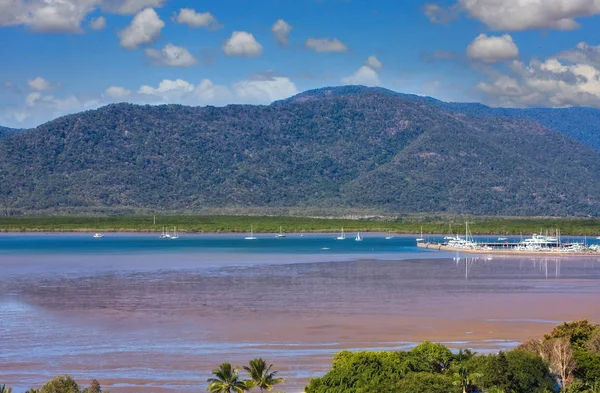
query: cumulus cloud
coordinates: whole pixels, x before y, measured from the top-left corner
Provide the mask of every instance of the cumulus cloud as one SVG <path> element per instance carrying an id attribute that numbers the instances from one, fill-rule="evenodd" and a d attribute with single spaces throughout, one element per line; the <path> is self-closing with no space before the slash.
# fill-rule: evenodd
<path id="1" fill-rule="evenodd" d="M 594 46 L 584 42 L 580 42 L 575 49 L 564 51 L 558 54 L 558 58 L 574 63 L 585 63 L 590 64 L 600 69 L 600 45 Z"/>
<path id="2" fill-rule="evenodd" d="M 57 87 L 57 85 L 54 85 L 43 78 L 38 76 L 39 77 L 37 77 L 33 79 L 29 79 L 27 82 L 28 87 L 32 90 L 39 91 L 44 91 L 51 90 Z"/>
<path id="3" fill-rule="evenodd" d="M 488 63 L 492 63 L 516 58 L 519 54 L 519 50 L 517 46 L 510 35 L 506 34 L 499 36 L 488 36 L 485 34 L 480 34 L 467 46 L 467 56 L 469 59 L 482 61 Z"/>
<path id="4" fill-rule="evenodd" d="M 160 18 L 154 9 L 150 8 L 146 8 L 135 15 L 130 24 L 123 30 L 119 32 L 120 42 L 121 46 L 127 49 L 135 49 L 141 45 L 154 42 L 159 39 L 161 30 L 166 25 Z"/>
<path id="5" fill-rule="evenodd" d="M 366 65 L 374 69 L 380 69 L 382 68 L 382 64 L 374 55 L 370 55 L 367 60 Z"/>
<path id="6" fill-rule="evenodd" d="M 262 79 L 241 81 L 234 84 L 233 89 L 236 96 L 243 101 L 268 103 L 277 100 L 289 97 L 298 93 L 298 91 L 295 85 L 288 77 L 277 76 L 268 79 L 260 78 Z"/>
<path id="7" fill-rule="evenodd" d="M 261 55 L 263 51 L 263 47 L 260 43 L 259 44 L 251 33 L 240 31 L 234 31 L 229 39 L 223 44 L 222 48 L 225 54 L 229 56 L 255 57 Z"/>
<path id="8" fill-rule="evenodd" d="M 111 99 L 121 100 L 126 98 L 132 95 L 132 91 L 120 86 L 110 86 L 110 87 L 106 89 L 104 93 L 104 97 Z"/>
<path id="9" fill-rule="evenodd" d="M 101 6 L 104 11 L 114 13 L 125 15 L 137 13 L 142 10 L 149 7 L 158 8 L 162 7 L 167 0 L 101 0 Z"/>
<path id="10" fill-rule="evenodd" d="M 36 32 L 45 33 L 82 33 L 81 24 L 89 14 L 99 9 L 107 12 L 123 14 L 133 14 L 146 7 L 158 7 L 163 5 L 166 0 L 0 0 L 0 26 L 23 25 Z"/>
<path id="11" fill-rule="evenodd" d="M 327 38 L 318 38 L 320 39 L 309 38 L 305 44 L 306 47 L 317 52 L 345 52 L 349 49 L 345 44 L 336 38 L 334 38 L 331 40 Z"/>
<path id="12" fill-rule="evenodd" d="M 213 15 L 209 12 L 201 13 L 197 12 L 193 9 L 188 8 L 180 9 L 179 13 L 174 15 L 174 19 L 177 23 L 184 24 L 192 28 L 203 28 L 216 29 L 221 27 L 221 26 Z"/>
<path id="13" fill-rule="evenodd" d="M 570 60 L 553 56 L 544 61 L 532 60 L 528 64 L 515 60 L 509 64 L 509 71 L 504 73 L 492 73 L 487 81 L 482 82 L 477 85 L 477 89 L 481 92 L 489 103 L 500 106 L 517 107 L 528 107 L 545 106 L 554 107 L 577 106 L 589 106 L 600 107 L 600 65 L 589 62 L 586 52 L 589 48 L 585 45 L 580 44 L 569 53 Z"/>
<path id="14" fill-rule="evenodd" d="M 342 83 L 346 85 L 356 85 L 375 86 L 380 85 L 380 81 L 378 73 L 372 68 L 366 65 L 360 67 L 356 72 L 349 76 L 342 79 Z"/>
<path id="15" fill-rule="evenodd" d="M 136 90 L 131 90 L 122 86 L 114 85 L 109 87 L 100 94 L 82 95 L 68 95 L 64 97 L 55 97 L 40 91 L 32 91 L 25 97 L 20 106 L 8 107 L 0 107 L 0 119 L 5 126 L 24 127 L 36 126 L 41 123 L 63 115 L 101 106 L 111 103 L 124 101 L 141 104 L 169 104 L 173 103 L 188 105 L 222 105 L 235 103 L 242 104 L 268 104 L 275 100 L 288 97 L 298 92 L 294 83 L 287 77 L 268 72 L 261 74 L 254 75 L 245 80 L 241 80 L 229 85 L 219 85 L 208 79 L 203 79 L 196 84 L 183 79 L 164 79 L 156 85 L 144 84 Z"/>
<path id="16" fill-rule="evenodd" d="M 92 20 L 90 23 L 90 27 L 94 30 L 101 30 L 105 28 L 106 26 L 106 21 L 105 17 L 101 16 L 100 17 L 92 19 Z"/>
<path id="17" fill-rule="evenodd" d="M 185 48 L 176 46 L 170 43 L 169 43 L 161 50 L 151 48 L 145 49 L 146 56 L 152 59 L 155 64 L 176 67 L 188 67 L 197 63 L 197 59 Z"/>
<path id="18" fill-rule="evenodd" d="M 506 31 L 519 31 L 531 29 L 546 29 L 569 30 L 576 29 L 579 25 L 576 19 L 600 14 L 600 0 L 481 0 L 459 0 L 459 6 L 472 17 L 481 21 L 493 30 Z"/>
<path id="19" fill-rule="evenodd" d="M 292 26 L 282 19 L 278 19 L 272 27 L 272 32 L 278 44 L 283 45 L 287 45 L 289 41 L 289 35 L 292 29 Z"/>
<path id="20" fill-rule="evenodd" d="M 446 23 L 456 19 L 458 15 L 457 11 L 456 6 L 450 7 L 443 7 L 435 3 L 428 3 L 424 5 L 423 10 L 425 14 L 432 23 Z"/>

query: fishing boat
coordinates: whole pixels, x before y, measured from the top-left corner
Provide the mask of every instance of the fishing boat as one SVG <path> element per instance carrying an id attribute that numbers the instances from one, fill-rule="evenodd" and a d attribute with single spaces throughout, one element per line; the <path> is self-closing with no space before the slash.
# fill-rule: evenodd
<path id="1" fill-rule="evenodd" d="M 284 238 L 287 236 L 282 232 L 282 228 L 280 225 L 280 230 L 278 234 L 277 233 L 276 238 Z"/>
<path id="2" fill-rule="evenodd" d="M 362 241 L 363 239 L 363 238 L 360 234 L 360 232 L 357 232 L 357 234 L 355 238 L 355 241 Z"/>
<path id="3" fill-rule="evenodd" d="M 255 240 L 258 238 L 253 235 L 253 227 L 251 224 L 251 230 L 249 235 L 245 237 L 245 240 Z"/>
<path id="4" fill-rule="evenodd" d="M 99 233 L 95 233 L 93 236 L 93 238 L 103 238 L 104 236 L 103 234 Z"/>
<path id="5" fill-rule="evenodd" d="M 337 240 L 344 240 L 346 239 L 343 227 L 342 226 L 341 233 L 336 239 Z"/>
<path id="6" fill-rule="evenodd" d="M 387 240 L 389 240 L 393 238 L 393 236 L 392 236 L 390 231 L 388 231 L 388 233 L 386 237 L 384 238 Z"/>

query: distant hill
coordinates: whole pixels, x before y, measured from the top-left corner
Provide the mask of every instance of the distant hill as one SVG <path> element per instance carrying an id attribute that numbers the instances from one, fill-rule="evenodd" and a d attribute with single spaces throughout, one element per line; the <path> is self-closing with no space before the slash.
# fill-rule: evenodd
<path id="1" fill-rule="evenodd" d="M 513 215 L 598 215 L 600 211 L 600 151 L 527 120 L 508 117 L 472 116 L 442 108 L 432 99 L 402 95 L 379 88 L 344 87 L 310 91 L 268 106 L 232 105 L 221 108 L 172 105 L 152 106 L 117 104 L 60 118 L 33 129 L 0 140 L 0 209 L 6 207 L 24 212 L 134 208 L 193 211 L 205 207 L 266 207 L 377 209 L 386 213 L 431 212 Z"/>
<path id="2" fill-rule="evenodd" d="M 399 97 L 409 100 L 434 106 L 446 110 L 462 113 L 473 116 L 506 117 L 526 119 L 540 124 L 546 127 L 560 132 L 585 144 L 600 150 L 600 109 L 585 107 L 555 108 L 530 108 L 526 109 L 508 108 L 494 108 L 478 103 L 468 103 L 444 102 L 430 97 L 399 93 L 383 88 L 371 88 L 363 86 L 344 86 L 333 88 L 325 88 L 307 91 L 285 100 L 279 101 L 278 103 L 300 102 L 332 96 L 341 96 L 351 94 L 359 94 L 366 91 L 376 91 L 383 95 Z"/>
<path id="3" fill-rule="evenodd" d="M 0 126 L 0 138 L 1 138 L 7 137 L 21 131 L 20 129 L 16 129 Z"/>

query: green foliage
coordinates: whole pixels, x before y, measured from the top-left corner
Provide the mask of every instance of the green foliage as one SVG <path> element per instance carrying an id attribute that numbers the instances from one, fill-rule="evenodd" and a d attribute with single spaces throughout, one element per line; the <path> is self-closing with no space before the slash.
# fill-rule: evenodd
<path id="1" fill-rule="evenodd" d="M 92 379 L 90 386 L 85 388 L 82 393 L 102 393 L 103 391 L 100 384 L 96 379 Z M 105 391 L 104 391 L 106 393 L 110 393 Z"/>
<path id="2" fill-rule="evenodd" d="M 553 391 L 555 387 L 555 382 L 549 373 L 548 366 L 544 360 L 538 355 L 520 350 L 514 350 L 507 353 L 506 357 L 508 365 L 508 391 L 519 393 L 540 393 L 548 391 Z"/>
<path id="3" fill-rule="evenodd" d="M 440 373 L 445 371 L 449 368 L 450 363 L 453 358 L 452 352 L 447 348 L 440 344 L 435 344 L 428 342 L 424 342 L 410 351 L 405 362 L 407 369 L 414 372 L 427 372 Z"/>
<path id="4" fill-rule="evenodd" d="M 164 226 L 177 226 L 178 232 L 201 232 L 208 233 L 233 232 L 246 233 L 252 223 L 256 232 L 279 232 L 279 226 L 283 226 L 283 232 L 338 232 L 342 226 L 349 231 L 371 231 L 419 234 L 422 226 L 424 234 L 448 234 L 450 224 L 454 233 L 463 226 L 466 219 L 471 222 L 470 229 L 473 234 L 492 234 L 513 235 L 537 233 L 542 228 L 550 230 L 560 227 L 562 235 L 600 234 L 600 219 L 515 219 L 511 218 L 467 217 L 404 216 L 392 219 L 377 218 L 363 219 L 318 218 L 306 217 L 239 215 L 157 215 L 157 225 L 153 225 L 153 215 L 135 216 L 76 216 L 62 215 L 60 216 L 38 216 L 0 217 L 0 231 L 18 232 L 23 231 L 73 231 L 104 232 L 119 231 L 142 232 L 160 232 Z"/>
<path id="5" fill-rule="evenodd" d="M 12 393 L 12 388 L 9 386 L 3 384 L 1 385 L 0 386 L 0 393 Z"/>
<path id="6" fill-rule="evenodd" d="M 54 378 L 48 382 L 41 388 L 40 393 L 80 393 L 80 389 L 77 383 L 68 375 L 58 376 Z"/>
<path id="7" fill-rule="evenodd" d="M 214 377 L 208 379 L 209 384 L 206 390 L 212 393 L 241 393 L 249 390 L 249 386 L 247 382 L 240 379 L 238 372 L 230 363 L 225 362 L 220 365 L 219 368 L 215 369 L 212 373 Z"/>
<path id="8" fill-rule="evenodd" d="M 598 329 L 597 325 L 590 324 L 588 320 L 580 320 L 582 321 L 566 322 L 561 325 L 556 326 L 550 334 L 544 336 L 544 340 L 548 340 L 554 338 L 568 338 L 574 348 L 579 348 L 583 347 Z"/>
<path id="9" fill-rule="evenodd" d="M 307 93 L 302 98 L 267 106 L 187 107 L 176 105 L 146 106 L 119 104 L 60 118 L 31 130 L 24 130 L 0 141 L 0 208 L 5 214 L 167 211 L 174 212 L 198 212 L 211 208 L 268 209 L 302 209 L 306 208 L 347 209 L 357 212 L 373 209 L 382 214 L 425 212 L 488 215 L 548 216 L 597 215 L 600 210 L 600 152 L 531 122 L 514 118 L 449 114 L 426 100 L 422 101 L 380 89 L 342 89 L 335 95 L 336 89 Z"/>
<path id="10" fill-rule="evenodd" d="M 321 378 L 313 378 L 305 389 L 306 393 L 367 393 L 372 392 L 389 393 L 398 392 L 397 387 L 404 374 L 403 370 L 406 354 L 401 352 L 353 352 L 345 351 L 335 355 L 333 362 L 332 369 Z"/>
<path id="11" fill-rule="evenodd" d="M 258 387 L 261 392 L 265 390 L 270 391 L 275 385 L 283 383 L 285 380 L 276 376 L 279 371 L 271 371 L 273 365 L 272 364 L 268 366 L 265 360 L 261 358 L 257 358 L 250 361 L 248 366 L 244 366 L 243 369 L 250 375 L 250 386 L 254 387 Z"/>
<path id="12" fill-rule="evenodd" d="M 414 393 L 418 392 L 437 393 L 444 393 L 457 392 L 456 388 L 453 384 L 452 378 L 446 375 L 428 373 L 426 372 L 409 373 L 398 385 L 394 391 L 397 393 Z M 379 390 L 372 390 L 369 392 L 374 393 Z"/>

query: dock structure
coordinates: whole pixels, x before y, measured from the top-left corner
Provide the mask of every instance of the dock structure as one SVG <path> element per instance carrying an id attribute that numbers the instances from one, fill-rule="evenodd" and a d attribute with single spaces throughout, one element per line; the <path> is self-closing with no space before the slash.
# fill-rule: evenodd
<path id="1" fill-rule="evenodd" d="M 513 255 L 548 256 L 548 255 L 557 256 L 600 256 L 600 248 L 574 248 L 567 245 L 560 245 L 552 247 L 529 248 L 524 247 L 522 243 L 477 243 L 463 247 L 457 247 L 448 243 L 434 242 L 423 242 L 417 242 L 417 248 L 441 251 L 458 252 L 470 254 L 490 254 Z"/>

